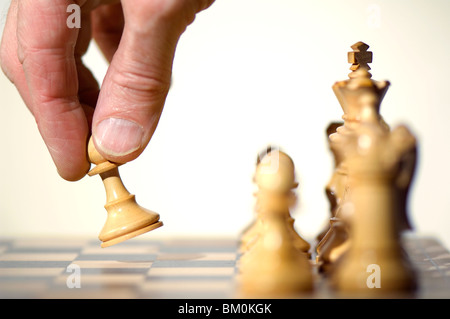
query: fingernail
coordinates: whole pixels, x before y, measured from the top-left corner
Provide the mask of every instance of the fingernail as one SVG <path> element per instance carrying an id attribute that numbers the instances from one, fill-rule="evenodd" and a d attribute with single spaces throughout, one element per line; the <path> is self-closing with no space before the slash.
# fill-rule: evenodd
<path id="1" fill-rule="evenodd" d="M 122 156 L 127 155 L 137 150 L 141 147 L 144 132 L 142 127 L 136 123 L 128 120 L 117 118 L 109 118 L 100 122 L 94 129 L 93 134 L 98 148 L 107 155 L 116 156 Z"/>

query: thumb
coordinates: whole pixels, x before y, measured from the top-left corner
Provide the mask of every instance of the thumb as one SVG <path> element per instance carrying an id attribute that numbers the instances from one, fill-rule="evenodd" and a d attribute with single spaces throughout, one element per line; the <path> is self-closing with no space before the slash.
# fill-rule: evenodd
<path id="1" fill-rule="evenodd" d="M 180 36 L 188 25 L 194 18 L 196 11 L 188 13 L 185 9 L 178 5 L 171 6 L 179 1 L 149 1 L 123 0 L 122 4 L 124 13 L 125 25 L 121 40 L 104 80 L 100 93 L 93 119 L 92 133 L 94 142 L 99 152 L 106 158 L 112 161 L 122 163 L 130 161 L 138 157 L 148 144 L 157 126 L 170 85 L 173 59 L 177 42 Z"/>

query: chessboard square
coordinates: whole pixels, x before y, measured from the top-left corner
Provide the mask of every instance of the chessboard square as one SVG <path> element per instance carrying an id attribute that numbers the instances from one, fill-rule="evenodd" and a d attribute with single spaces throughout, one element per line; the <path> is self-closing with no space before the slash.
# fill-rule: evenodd
<path id="1" fill-rule="evenodd" d="M 105 286 L 103 285 L 93 286 L 92 285 L 88 287 L 73 288 L 69 289 L 66 287 L 60 286 L 44 292 L 39 295 L 39 298 L 44 299 L 135 299 L 139 297 L 134 287 L 118 285 L 112 286 Z"/>
<path id="2" fill-rule="evenodd" d="M 49 284 L 48 281 L 42 280 L 27 280 L 29 281 L 16 282 L 18 281 L 3 282 L 1 283 L 0 292 L 0 298 L 4 299 L 27 298 L 35 298 L 37 297 L 48 288 Z"/>
<path id="3" fill-rule="evenodd" d="M 157 254 L 108 254 L 81 254 L 76 257 L 75 262 L 82 260 L 104 260 L 102 261 L 109 260 L 114 261 L 137 262 L 152 262 L 157 259 Z"/>
<path id="4" fill-rule="evenodd" d="M 157 254 L 159 249 L 159 245 L 117 245 L 106 248 L 103 248 L 99 246 L 89 246 L 81 250 L 81 255 L 114 255 L 112 254 L 123 255 L 133 254 L 135 255 L 140 254 L 144 255 L 153 254 Z"/>
<path id="5" fill-rule="evenodd" d="M 13 247 L 3 253 L 31 254 L 65 254 L 69 253 L 78 254 L 82 248 L 78 247 L 69 247 L 67 248 L 61 247 Z"/>
<path id="6" fill-rule="evenodd" d="M 78 265 L 82 269 L 96 268 L 101 269 L 117 268 L 124 269 L 122 268 L 132 269 L 130 268 L 146 269 L 150 268 L 153 262 L 129 262 L 125 261 L 107 260 L 76 260 L 72 263 Z"/>
<path id="7" fill-rule="evenodd" d="M 81 276 L 90 275 L 88 276 L 97 275 L 101 276 L 110 275 L 132 275 L 139 274 L 144 275 L 148 272 L 148 268 L 138 268 L 134 267 L 128 268 L 120 268 L 116 267 L 112 268 L 81 268 L 80 266 L 80 274 Z"/>
<path id="8" fill-rule="evenodd" d="M 233 252 L 213 252 L 211 253 L 162 253 L 158 255 L 158 260 L 225 260 L 232 261 L 236 260 L 237 253 Z"/>
<path id="9" fill-rule="evenodd" d="M 69 261 L 74 259 L 77 255 L 77 253 L 21 253 L 8 252 L 0 255 L 0 261 Z"/>
<path id="10" fill-rule="evenodd" d="M 154 268 L 173 268 L 198 267 L 207 268 L 212 267 L 210 268 L 221 267 L 235 267 L 235 261 L 233 260 L 189 260 L 156 260 L 152 266 Z"/>
<path id="11" fill-rule="evenodd" d="M 65 268 L 72 262 L 70 261 L 40 261 L 28 260 L 24 261 L 20 260 L 19 261 L 15 260 L 6 260 L 4 261 L 0 260 L 0 268 L 59 268 L 63 267 Z"/>
<path id="12" fill-rule="evenodd" d="M 148 276 L 153 277 L 160 277 L 183 276 L 201 277 L 222 276 L 233 276 L 235 271 L 234 267 L 214 267 L 210 268 L 198 267 L 178 267 L 176 268 L 151 268 L 148 272 Z"/>
<path id="13" fill-rule="evenodd" d="M 237 247 L 235 241 L 229 240 L 212 239 L 212 240 L 193 239 L 191 240 L 173 240 L 165 242 L 160 248 L 161 253 L 208 253 L 215 252 L 219 253 L 228 252 L 235 252 Z"/>
<path id="14" fill-rule="evenodd" d="M 8 278 L 16 280 L 19 278 L 27 279 L 31 277 L 52 277 L 56 276 L 65 271 L 65 268 L 0 268 L 0 281 L 3 278 Z"/>
<path id="15" fill-rule="evenodd" d="M 25 239 L 18 239 L 13 242 L 12 248 L 22 248 L 20 249 L 29 248 L 41 249 L 43 248 L 51 250 L 52 249 L 59 249 L 63 248 L 64 249 L 75 249 L 83 247 L 89 243 L 89 240 L 82 238 L 27 238 Z"/>
<path id="16" fill-rule="evenodd" d="M 138 285 L 145 280 L 145 274 L 84 274 L 81 270 L 80 279 L 80 283 L 81 287 L 86 286 L 117 286 L 115 285 L 130 286 Z M 67 285 L 68 277 L 72 274 L 68 273 L 69 274 L 63 274 L 55 278 L 54 284 Z"/>

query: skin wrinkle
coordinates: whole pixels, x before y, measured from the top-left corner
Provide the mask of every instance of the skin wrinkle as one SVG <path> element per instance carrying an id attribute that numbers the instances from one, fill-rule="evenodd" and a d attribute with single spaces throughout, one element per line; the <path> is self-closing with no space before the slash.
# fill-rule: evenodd
<path id="1" fill-rule="evenodd" d="M 108 109 L 108 115 L 116 117 L 120 114 L 130 117 L 136 113 L 136 122 L 140 122 L 142 112 L 147 115 L 155 110 L 155 105 L 158 110 L 163 107 L 163 104 L 169 90 L 170 84 L 163 84 L 158 80 L 154 80 L 148 77 L 146 85 L 136 85 L 135 80 L 142 81 L 142 78 L 138 75 L 130 75 L 130 73 L 112 70 L 114 76 L 106 85 L 103 91 L 104 96 L 101 98 L 106 98 L 109 104 Z M 124 108 L 123 101 L 126 100 L 128 104 Z M 133 100 L 129 100 L 129 96 L 133 96 Z M 111 68 L 114 69 L 115 65 L 111 65 Z M 103 117 L 98 120 L 99 122 Z"/>
<path id="2" fill-rule="evenodd" d="M 170 87 L 170 83 L 165 83 L 157 79 L 147 77 L 144 82 L 139 76 L 134 74 L 130 72 L 118 72 L 114 74 L 118 75 L 112 80 L 114 89 L 118 89 L 122 96 L 125 100 L 129 94 L 134 94 L 132 99 L 146 104 L 150 104 L 156 101 L 159 101 L 166 96 L 168 92 Z M 114 93 L 119 95 L 117 91 Z"/>
<path id="3" fill-rule="evenodd" d="M 133 75 L 129 78 L 145 79 L 149 78 L 163 83 L 167 82 L 168 74 L 170 74 L 172 68 L 170 62 L 170 66 L 167 62 L 158 61 L 154 55 L 138 55 L 136 51 L 133 55 L 125 53 L 121 51 L 117 53 L 123 62 L 119 66 L 115 65 L 118 72 L 127 72 L 127 75 Z M 171 60 L 173 56 L 165 55 L 160 54 L 164 56 L 164 60 Z M 143 66 L 152 66 L 148 70 L 144 69 L 143 70 Z M 134 46 L 132 43 L 130 47 Z"/>
<path id="4" fill-rule="evenodd" d="M 113 96 L 110 100 L 110 109 L 108 110 L 108 114 L 106 118 L 112 117 L 119 118 L 123 118 L 132 120 L 140 125 L 145 125 L 142 120 L 150 115 L 152 115 L 155 111 L 160 112 L 164 106 L 158 104 L 158 107 L 149 107 L 146 103 L 142 102 L 141 104 L 132 103 L 134 104 L 129 104 L 127 108 L 123 108 L 122 101 L 123 101 L 121 97 Z M 100 118 L 99 122 L 102 120 Z"/>
<path id="5" fill-rule="evenodd" d="M 141 36 L 152 38 L 152 41 L 142 41 L 141 38 L 125 29 L 124 31 L 126 38 L 124 38 L 123 45 L 125 48 L 142 47 L 146 47 L 150 50 L 135 50 L 132 52 L 121 49 L 117 54 L 121 62 L 119 66 L 114 62 L 111 67 L 118 68 L 116 71 L 120 73 L 125 72 L 133 78 L 134 76 L 139 80 L 152 79 L 162 83 L 171 82 L 166 78 L 170 77 L 172 69 L 173 54 L 175 50 L 174 46 L 167 43 L 168 40 L 153 39 L 158 36 L 151 34 L 146 34 Z"/>
<path id="6" fill-rule="evenodd" d="M 32 108 L 35 108 L 39 105 L 44 105 L 53 101 L 53 100 L 64 99 L 71 101 L 77 101 L 78 86 L 78 82 L 76 81 L 72 84 L 73 88 L 69 90 L 64 90 L 68 87 L 67 83 L 61 83 L 59 79 L 59 72 L 57 69 L 56 71 L 46 72 L 37 72 L 29 73 L 27 80 L 28 83 L 33 82 L 42 84 L 38 87 L 35 86 L 29 89 L 33 97 L 33 102 L 36 106 Z M 77 78 L 76 69 L 74 68 L 68 72 L 75 78 Z M 65 81 L 69 82 L 71 80 L 66 77 Z M 74 105 L 74 107 L 79 106 L 81 105 Z M 35 67 L 34 65 L 29 67 Z"/>
<path id="7" fill-rule="evenodd" d="M 61 103 L 59 103 L 53 108 L 49 106 L 48 109 L 43 108 L 39 110 L 40 114 L 35 117 L 38 128 L 47 143 L 49 143 L 56 136 L 61 137 L 60 132 L 64 132 L 63 133 L 64 138 L 70 138 L 70 136 L 74 136 L 76 138 L 80 138 L 80 127 L 78 126 L 79 120 L 83 120 L 81 116 L 84 116 L 84 112 L 81 108 L 76 108 L 69 110 L 60 111 L 57 115 L 50 117 L 42 114 L 46 112 L 51 112 L 58 107 L 61 108 Z"/>
<path id="8" fill-rule="evenodd" d="M 25 50 L 32 49 L 48 49 L 50 44 L 58 43 L 58 45 L 65 44 L 74 45 L 77 38 L 78 29 L 61 28 L 61 25 L 65 26 L 67 17 L 66 8 L 71 2 L 51 1 L 51 5 L 29 5 L 30 1 L 36 0 L 21 0 L 17 2 L 19 7 L 17 22 L 18 20 L 18 27 L 19 57 L 21 49 Z M 45 17 L 44 21 L 39 17 Z M 33 35 L 31 38 L 29 35 Z"/>

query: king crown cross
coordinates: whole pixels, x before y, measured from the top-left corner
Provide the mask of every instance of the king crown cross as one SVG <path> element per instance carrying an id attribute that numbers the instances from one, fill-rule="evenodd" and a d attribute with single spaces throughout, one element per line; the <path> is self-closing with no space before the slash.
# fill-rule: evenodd
<path id="1" fill-rule="evenodd" d="M 348 75 L 352 78 L 352 73 L 360 68 L 366 68 L 364 69 L 369 70 L 371 69 L 368 64 L 372 62 L 372 52 L 366 50 L 370 47 L 368 45 L 360 41 L 351 46 L 353 50 L 352 52 L 348 52 L 348 62 L 352 64 L 350 68 L 350 70 L 353 72 Z"/>

